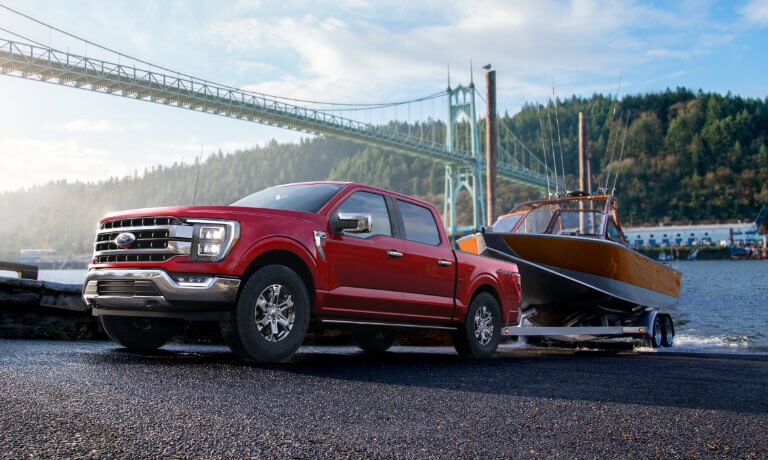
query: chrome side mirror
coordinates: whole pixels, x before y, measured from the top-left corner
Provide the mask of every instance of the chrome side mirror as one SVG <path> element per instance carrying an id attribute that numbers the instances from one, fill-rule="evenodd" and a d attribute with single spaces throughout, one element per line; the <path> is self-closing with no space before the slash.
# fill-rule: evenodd
<path id="1" fill-rule="evenodd" d="M 330 223 L 332 232 L 339 235 L 342 231 L 346 231 L 350 233 L 370 233 L 372 230 L 372 214 L 344 213 L 337 213 L 332 216 Z"/>

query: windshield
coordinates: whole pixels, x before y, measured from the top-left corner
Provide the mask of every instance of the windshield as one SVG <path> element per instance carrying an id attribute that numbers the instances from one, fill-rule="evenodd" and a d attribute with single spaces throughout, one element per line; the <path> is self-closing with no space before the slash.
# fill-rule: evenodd
<path id="1" fill-rule="evenodd" d="M 286 210 L 315 213 L 319 211 L 343 186 L 342 184 L 333 184 L 323 183 L 321 184 L 300 184 L 271 187 L 252 194 L 232 203 L 231 206 L 237 206 Z"/>
<path id="2" fill-rule="evenodd" d="M 504 233 L 508 233 L 512 232 L 515 226 L 519 221 L 524 214 L 512 214 L 510 215 L 502 216 L 494 223 L 492 227 L 492 231 L 497 232 Z"/>

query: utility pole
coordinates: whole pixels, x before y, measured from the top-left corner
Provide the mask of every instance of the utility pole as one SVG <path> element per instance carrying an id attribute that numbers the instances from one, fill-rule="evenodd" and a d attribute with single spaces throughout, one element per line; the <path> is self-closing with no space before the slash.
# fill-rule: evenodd
<path id="1" fill-rule="evenodd" d="M 496 183 L 497 161 L 497 145 L 498 141 L 496 107 L 496 79 L 495 70 L 490 70 L 490 63 L 483 68 L 487 70 L 486 77 L 486 83 L 487 91 L 486 98 L 487 102 L 486 151 L 486 158 L 487 194 L 486 198 L 487 206 L 487 220 L 486 224 L 489 226 L 493 225 L 495 216 L 494 210 L 496 206 Z"/>
<path id="2" fill-rule="evenodd" d="M 579 142 L 578 146 L 579 164 L 579 190 L 590 193 L 588 181 L 588 175 L 590 174 L 586 159 L 585 150 L 585 129 L 583 112 L 579 112 L 578 121 L 579 136 L 578 137 Z"/>

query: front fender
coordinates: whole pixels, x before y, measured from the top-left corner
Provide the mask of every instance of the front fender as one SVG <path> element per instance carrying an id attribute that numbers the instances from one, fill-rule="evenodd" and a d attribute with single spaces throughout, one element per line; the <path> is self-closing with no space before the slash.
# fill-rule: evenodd
<path id="1" fill-rule="evenodd" d="M 285 256 L 289 254 L 303 264 L 309 275 L 315 288 L 321 288 L 327 284 L 326 276 L 322 276 L 322 271 L 318 265 L 317 252 L 314 245 L 309 246 L 297 240 L 283 236 L 270 236 L 262 239 L 250 245 L 238 261 L 237 270 L 244 277 L 261 266 L 268 264 L 281 264 L 289 266 L 295 264 Z"/>

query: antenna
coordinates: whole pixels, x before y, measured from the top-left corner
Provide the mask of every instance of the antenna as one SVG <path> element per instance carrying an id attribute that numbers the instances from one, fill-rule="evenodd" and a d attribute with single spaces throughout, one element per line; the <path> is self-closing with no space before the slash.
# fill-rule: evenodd
<path id="1" fill-rule="evenodd" d="M 553 166 L 555 177 L 555 194 L 559 196 L 559 187 L 560 183 L 557 172 L 557 165 L 555 149 L 553 133 L 551 121 L 551 118 L 548 107 L 547 114 L 547 121 L 550 135 L 550 139 L 552 151 L 553 159 Z"/>
<path id="2" fill-rule="evenodd" d="M 558 140 L 560 151 L 561 168 L 561 172 L 563 176 L 563 186 L 564 188 L 563 192 L 567 192 L 566 180 L 566 176 L 564 168 L 563 153 L 562 143 L 559 124 L 558 107 L 558 101 L 555 93 L 554 80 L 552 78 L 552 93 L 555 100 L 554 101 L 555 112 L 557 132 L 558 136 Z"/>
<path id="3" fill-rule="evenodd" d="M 547 172 L 547 193 L 548 197 L 551 197 L 550 178 L 547 161 L 547 154 L 546 150 L 545 139 L 543 129 L 543 122 L 541 118 L 540 109 L 540 104 L 537 103 L 537 116 L 539 120 L 542 145 L 543 156 L 545 164 L 545 169 Z"/>
<path id="4" fill-rule="evenodd" d="M 616 167 L 616 171 L 615 175 L 612 189 L 611 194 L 615 194 L 616 183 L 620 172 L 620 166 L 623 156 L 623 152 L 625 144 L 628 131 L 628 127 L 630 116 L 631 110 L 628 110 L 627 120 L 626 121 L 624 133 L 624 139 L 623 137 L 620 153 L 618 162 Z"/>
<path id="5" fill-rule="evenodd" d="M 197 170 L 195 186 L 194 190 L 193 201 L 192 205 L 194 206 L 196 203 L 196 198 L 198 187 L 200 172 L 202 158 L 203 150 L 203 146 L 201 143 L 201 149 L 197 164 Z"/>
<path id="6" fill-rule="evenodd" d="M 610 165 L 613 161 L 615 157 L 615 152 L 617 140 L 619 134 L 617 133 L 612 147 L 610 163 L 606 164 L 604 169 L 606 175 L 603 190 L 606 194 L 608 191 L 608 184 L 610 180 L 611 171 L 610 170 Z M 620 75 L 616 93 L 614 99 L 614 103 L 612 117 L 614 121 L 618 104 L 618 99 L 623 77 L 623 66 L 620 71 Z M 607 154 L 607 150 L 610 146 L 610 143 L 615 123 L 612 122 L 606 147 L 606 156 Z M 619 118 L 619 126 L 621 126 L 621 120 L 623 117 L 623 110 Z"/>

